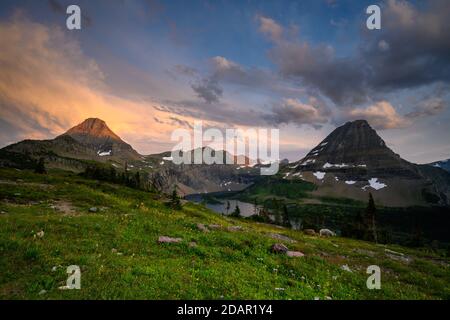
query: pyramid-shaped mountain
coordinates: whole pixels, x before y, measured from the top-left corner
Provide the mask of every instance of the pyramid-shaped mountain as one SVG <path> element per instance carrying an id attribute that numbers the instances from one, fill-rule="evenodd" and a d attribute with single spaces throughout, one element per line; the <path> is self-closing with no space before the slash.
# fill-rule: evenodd
<path id="1" fill-rule="evenodd" d="M 342 171 L 345 169 L 350 172 L 359 171 L 369 172 L 383 176 L 396 175 L 402 175 L 406 177 L 414 178 L 418 177 L 417 169 L 414 165 L 403 159 L 389 148 L 384 141 L 370 125 L 366 120 L 356 120 L 358 121 L 348 122 L 342 126 L 336 129 L 306 155 L 298 164 L 299 168 L 311 170 L 318 170 L 327 169 L 332 171 L 338 169 Z"/>
<path id="2" fill-rule="evenodd" d="M 60 137 L 69 136 L 81 144 L 93 149 L 100 156 L 116 156 L 123 159 L 135 159 L 139 158 L 139 154 L 134 149 L 111 130 L 103 120 L 96 118 L 89 118 L 69 130 Z"/>
<path id="3" fill-rule="evenodd" d="M 302 179 L 314 183 L 317 187 L 316 194 L 320 196 L 343 197 L 366 201 L 368 192 L 373 193 L 378 202 L 384 205 L 391 206 L 425 205 L 431 202 L 435 204 L 444 204 L 449 202 L 450 196 L 450 175 L 443 170 L 430 166 L 413 164 L 403 159 L 388 147 L 381 137 L 377 133 L 364 119 L 351 122 L 348 122 L 332 132 L 302 159 L 285 167 L 282 172 L 285 179 Z"/>
<path id="4" fill-rule="evenodd" d="M 130 145 L 125 142 L 110 129 L 103 120 L 95 118 L 89 118 L 54 139 L 46 140 L 25 140 L 8 146 L 2 149 L 2 151 L 10 154 L 2 161 L 9 161 L 8 158 L 14 158 L 13 155 L 18 154 L 24 154 L 33 159 L 45 158 L 47 162 L 51 162 L 53 167 L 69 168 L 78 167 L 82 170 L 82 165 L 70 159 L 92 160 L 104 162 L 112 160 L 121 163 L 141 159 L 141 157 Z"/>

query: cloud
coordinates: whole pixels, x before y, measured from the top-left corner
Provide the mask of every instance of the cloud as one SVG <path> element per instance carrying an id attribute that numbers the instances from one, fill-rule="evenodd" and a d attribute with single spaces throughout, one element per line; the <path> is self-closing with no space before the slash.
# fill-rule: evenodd
<path id="1" fill-rule="evenodd" d="M 284 30 L 279 24 L 272 19 L 264 16 L 259 15 L 256 17 L 259 23 L 259 31 L 267 36 L 272 40 L 274 41 L 278 41 L 282 38 Z"/>
<path id="2" fill-rule="evenodd" d="M 395 108 L 387 101 L 381 101 L 376 103 L 365 108 L 358 108 L 352 109 L 348 111 L 347 117 L 353 120 L 360 119 L 364 119 L 368 121 L 374 128 L 379 129 L 389 129 L 405 127 L 409 124 L 407 120 L 396 112 Z"/>
<path id="3" fill-rule="evenodd" d="M 320 128 L 322 124 L 327 123 L 330 119 L 328 110 L 314 98 L 310 98 L 309 103 L 303 103 L 295 99 L 289 98 L 284 98 L 281 103 L 275 105 L 272 110 L 273 114 L 266 116 L 267 121 L 276 125 L 292 123 L 298 125 L 308 124 L 316 128 Z"/>
<path id="4" fill-rule="evenodd" d="M 306 42 L 290 42 L 284 41 L 271 50 L 270 56 L 277 65 L 282 75 L 292 79 L 300 78 L 303 84 L 313 89 L 317 89 L 323 94 L 331 99 L 337 104 L 351 104 L 360 103 L 366 100 L 367 88 L 367 83 L 365 75 L 366 67 L 357 63 L 351 58 L 337 58 L 332 47 L 325 45 L 313 46 Z"/>
<path id="5" fill-rule="evenodd" d="M 376 33 L 362 28 L 361 41 L 354 52 L 344 57 L 336 55 L 334 48 L 323 44 L 313 44 L 300 38 L 290 39 L 282 37 L 284 28 L 270 18 L 270 25 L 277 25 L 276 33 L 269 32 L 269 27 L 264 28 L 264 33 L 274 43 L 269 55 L 283 76 L 289 79 L 300 81 L 303 85 L 316 90 L 332 100 L 337 106 L 356 105 L 366 103 L 372 100 L 379 100 L 382 96 L 397 90 L 412 89 L 437 83 L 450 83 L 450 42 L 448 38 L 450 31 L 450 2 L 443 0 L 430 1 L 417 7 L 408 2 L 396 0 L 388 0 L 383 9 L 382 29 Z"/>
<path id="6" fill-rule="evenodd" d="M 175 67 L 173 68 L 176 73 L 182 75 L 192 77 L 196 75 L 197 74 L 197 70 L 194 68 L 184 65 L 175 65 Z"/>
<path id="7" fill-rule="evenodd" d="M 380 101 L 363 108 L 344 108 L 336 119 L 333 120 L 337 123 L 342 122 L 343 119 L 348 120 L 364 119 L 368 120 L 371 125 L 378 129 L 391 129 L 408 127 L 414 124 L 417 120 L 434 116 L 441 114 L 446 109 L 446 103 L 441 97 L 432 97 L 424 100 L 418 103 L 413 109 L 414 110 L 403 115 L 398 113 L 389 101 Z"/>
<path id="8" fill-rule="evenodd" d="M 424 101 L 417 107 L 416 107 L 414 111 L 409 113 L 405 115 L 406 118 L 415 119 L 422 117 L 428 117 L 437 115 L 444 111 L 446 107 L 446 105 L 443 99 L 434 97 L 436 98 L 431 98 Z"/>
<path id="9" fill-rule="evenodd" d="M 191 87 L 197 95 L 198 97 L 202 99 L 209 104 L 219 102 L 220 97 L 222 96 L 223 90 L 219 85 L 216 79 L 209 77 L 211 78 L 205 78 L 198 82 L 191 85 Z"/>
<path id="10" fill-rule="evenodd" d="M 275 85 L 278 81 L 272 73 L 256 68 L 246 68 L 222 56 L 217 56 L 210 59 L 212 70 L 211 77 L 217 80 L 231 84 L 254 88 L 254 89 L 259 88 L 269 89 Z"/>
<path id="11" fill-rule="evenodd" d="M 65 9 L 57 0 L 48 0 L 49 8 L 50 6 L 51 10 L 57 13 L 62 14 L 66 14 Z"/>

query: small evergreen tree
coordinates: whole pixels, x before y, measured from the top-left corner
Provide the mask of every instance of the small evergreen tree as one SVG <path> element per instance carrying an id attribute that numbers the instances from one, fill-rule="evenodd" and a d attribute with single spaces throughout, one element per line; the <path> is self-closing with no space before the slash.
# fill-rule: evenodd
<path id="1" fill-rule="evenodd" d="M 275 223 L 279 225 L 282 225 L 283 223 L 282 213 L 280 211 L 280 204 L 278 200 L 276 199 L 272 199 L 273 207 L 273 212 L 275 220 Z"/>
<path id="2" fill-rule="evenodd" d="M 284 226 L 291 228 L 292 226 L 289 219 L 288 210 L 286 204 L 284 204 L 283 207 L 283 211 L 282 222 Z"/>
<path id="3" fill-rule="evenodd" d="M 170 200 L 170 207 L 176 210 L 180 210 L 182 206 L 181 203 L 181 202 L 176 189 L 176 186 L 175 186 L 172 193 Z"/>
<path id="4" fill-rule="evenodd" d="M 47 172 L 47 171 L 45 167 L 45 162 L 43 157 L 42 156 L 36 164 L 35 169 L 35 173 L 42 174 L 46 174 Z"/>
<path id="5" fill-rule="evenodd" d="M 226 212 L 227 216 L 228 215 L 230 208 L 230 203 L 227 199 Z"/>
<path id="6" fill-rule="evenodd" d="M 141 185 L 141 181 L 140 174 L 138 171 L 135 173 L 134 180 L 134 184 L 135 188 L 139 189 Z"/>
<path id="7" fill-rule="evenodd" d="M 255 197 L 254 202 L 254 215 L 258 215 L 259 211 L 258 213 L 258 207 L 257 200 Z"/>
<path id="8" fill-rule="evenodd" d="M 366 209 L 366 217 L 367 235 L 368 240 L 370 240 L 376 242 L 378 241 L 377 237 L 376 224 L 376 209 L 373 197 L 371 193 L 369 193 L 369 198 L 368 205 Z"/>
<path id="9" fill-rule="evenodd" d="M 231 216 L 236 217 L 240 217 L 240 209 L 238 205 L 237 204 L 234 210 L 231 215 Z"/>

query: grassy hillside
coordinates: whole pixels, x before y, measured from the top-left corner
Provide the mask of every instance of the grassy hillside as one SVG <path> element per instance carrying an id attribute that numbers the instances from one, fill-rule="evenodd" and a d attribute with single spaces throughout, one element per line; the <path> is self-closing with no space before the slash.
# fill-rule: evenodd
<path id="1" fill-rule="evenodd" d="M 323 238 L 305 235 L 300 232 L 244 220 L 222 217 L 199 205 L 188 203 L 181 210 L 175 211 L 165 206 L 159 195 L 131 189 L 126 187 L 85 179 L 70 173 L 56 172 L 46 175 L 37 175 L 30 172 L 0 168 L 0 299 L 55 299 L 261 299 L 450 299 L 450 284 L 449 259 L 441 252 L 380 245 L 343 238 Z M 68 265 L 79 265 L 81 269 L 81 290 L 59 290 L 65 283 L 67 276 L 65 270 Z M 367 290 L 366 285 L 366 268 L 374 263 L 382 269 L 382 290 Z M 305 257 L 291 258 L 285 255 L 270 253 L 270 246 L 278 242 L 285 243 L 290 249 L 303 252 Z M 157 244 L 158 236 L 178 237 L 183 239 L 182 243 Z M 197 223 L 220 225 L 220 228 L 204 232 L 198 229 Z M 277 235 L 283 235 L 295 241 L 273 239 Z M 229 230 L 229 226 L 242 226 L 242 230 Z M 45 232 L 42 238 L 35 236 L 41 229 Z M 89 212 L 90 207 L 96 207 L 98 212 Z M 352 272 L 342 269 L 346 264 Z"/>

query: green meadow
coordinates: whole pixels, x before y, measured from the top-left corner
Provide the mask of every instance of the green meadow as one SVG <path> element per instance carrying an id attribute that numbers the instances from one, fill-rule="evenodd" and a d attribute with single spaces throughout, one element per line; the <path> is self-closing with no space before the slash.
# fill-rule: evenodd
<path id="1" fill-rule="evenodd" d="M 175 210 L 166 205 L 167 199 L 160 194 L 141 191 L 114 184 L 87 179 L 72 173 L 56 171 L 41 175 L 24 170 L 0 169 L 0 299 L 311 299 L 450 299 L 450 278 L 449 261 L 445 251 L 428 248 L 411 248 L 394 245 L 384 245 L 341 237 L 327 238 L 307 235 L 299 231 L 239 218 L 223 217 L 198 204 L 184 202 L 181 210 Z M 81 290 L 60 290 L 67 278 L 66 267 L 77 264 L 81 270 Z M 369 265 L 378 265 L 381 269 L 381 290 L 369 290 L 366 285 L 368 275 L 366 271 Z M 282 242 L 290 250 L 304 252 L 304 257 L 292 257 L 271 251 L 271 245 Z M 160 235 L 183 239 L 178 243 L 157 243 Z M 199 228 L 198 224 L 206 225 L 207 232 Z"/>

